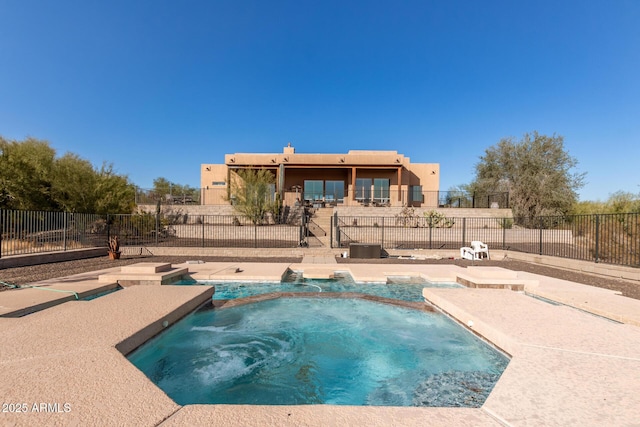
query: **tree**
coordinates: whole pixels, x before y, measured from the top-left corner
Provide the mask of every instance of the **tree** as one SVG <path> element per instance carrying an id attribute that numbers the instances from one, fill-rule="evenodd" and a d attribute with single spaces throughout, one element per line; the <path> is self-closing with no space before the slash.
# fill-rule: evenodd
<path id="1" fill-rule="evenodd" d="M 564 150 L 563 137 L 554 135 L 550 137 L 535 133 L 526 135 L 519 141 L 509 138 L 502 139 L 498 144 L 489 148 L 476 166 L 476 178 L 469 188 L 474 190 L 487 193 L 498 191 L 509 192 L 510 204 L 513 210 L 514 217 L 531 219 L 537 216 L 558 215 L 567 215 L 577 200 L 577 190 L 582 187 L 585 174 L 572 172 L 578 161 Z"/>
<path id="2" fill-rule="evenodd" d="M 29 138 L 22 142 L 10 141 L 0 138 L 0 208 L 34 210 L 55 210 L 57 207 L 51 196 L 51 175 L 55 156 L 55 152 L 47 142 Z"/>
<path id="3" fill-rule="evenodd" d="M 469 190 L 469 185 L 460 185 L 458 186 L 453 186 L 448 189 L 446 193 L 446 200 L 444 200 L 445 205 L 449 207 L 472 207 L 472 198 L 473 192 Z M 440 201 L 441 204 L 443 201 Z"/>
<path id="4" fill-rule="evenodd" d="M 99 196 L 96 192 L 97 180 L 97 175 L 91 163 L 83 159 L 74 154 L 68 153 L 62 157 L 55 160 L 52 175 L 52 197 L 60 208 L 66 211 L 84 213 L 95 213 L 95 208 L 97 200 Z"/>
<path id="5" fill-rule="evenodd" d="M 196 199 L 198 195 L 198 189 L 193 188 L 188 185 L 183 185 L 172 182 L 163 177 L 154 179 L 152 193 L 156 199 L 165 200 L 173 199 L 177 202 Z"/>
<path id="6" fill-rule="evenodd" d="M 135 205 L 135 186 L 131 183 L 126 175 L 119 175 L 114 172 L 113 165 L 104 163 L 101 167 L 97 174 L 96 186 L 95 190 L 97 197 L 94 212 L 99 214 L 114 213 L 131 213 Z"/>
<path id="7" fill-rule="evenodd" d="M 104 165 L 98 171 L 87 161 L 72 153 L 68 153 L 57 159 L 55 150 L 47 142 L 29 138 L 23 141 L 9 141 L 0 137 L 0 208 L 30 210 L 63 210 L 86 213 L 130 213 L 135 202 L 135 189 L 126 176 L 115 174 L 111 165 Z"/>
<path id="8" fill-rule="evenodd" d="M 235 210 L 250 220 L 255 224 L 260 224 L 264 221 L 266 213 L 276 214 L 278 208 L 277 201 L 273 200 L 275 178 L 273 174 L 266 169 L 253 170 L 249 169 L 242 169 L 233 174 L 229 183 L 230 191 L 230 200 L 233 204 Z"/>
<path id="9" fill-rule="evenodd" d="M 640 198 L 638 195 L 628 192 L 618 191 L 610 195 L 607 203 L 609 210 L 613 213 L 640 213 Z"/>

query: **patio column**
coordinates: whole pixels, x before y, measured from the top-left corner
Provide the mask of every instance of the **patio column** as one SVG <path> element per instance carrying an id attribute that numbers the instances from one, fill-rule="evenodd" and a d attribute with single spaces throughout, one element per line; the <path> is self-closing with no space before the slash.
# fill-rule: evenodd
<path id="1" fill-rule="evenodd" d="M 285 165 L 282 163 L 280 163 L 279 167 L 276 171 L 277 192 L 280 196 L 280 200 L 283 201 L 284 199 L 284 193 L 285 171 Z"/>
<path id="2" fill-rule="evenodd" d="M 231 204 L 231 170 L 228 165 L 227 168 L 227 183 L 226 187 L 227 197 L 228 203 Z"/>
<path id="3" fill-rule="evenodd" d="M 397 171 L 398 177 L 397 181 L 398 183 L 398 200 L 399 202 L 403 199 L 401 199 L 402 185 L 402 166 L 400 166 Z"/>
<path id="4" fill-rule="evenodd" d="M 356 172 L 357 168 L 354 166 L 352 167 L 351 188 L 352 188 L 351 195 L 351 200 L 355 201 L 356 191 Z"/>

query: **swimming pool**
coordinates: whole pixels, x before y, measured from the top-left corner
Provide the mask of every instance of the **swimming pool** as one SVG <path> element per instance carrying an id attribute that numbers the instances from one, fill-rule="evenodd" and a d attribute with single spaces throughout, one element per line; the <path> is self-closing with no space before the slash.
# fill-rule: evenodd
<path id="1" fill-rule="evenodd" d="M 189 315 L 129 355 L 128 359 L 179 404 L 253 404 L 276 405 L 320 404 L 387 406 L 450 406 L 477 407 L 481 406 L 508 363 L 507 357 L 444 315 L 359 299 L 319 298 L 300 297 L 275 299 L 221 309 L 209 304 Z"/>
<path id="2" fill-rule="evenodd" d="M 354 292 L 394 299 L 418 302 L 424 301 L 422 291 L 424 287 L 463 288 L 460 284 L 451 282 L 439 283 L 428 282 L 417 277 L 401 276 L 391 276 L 387 282 L 359 283 L 355 282 L 349 274 L 343 273 L 336 273 L 335 279 L 310 279 L 302 278 L 300 274 L 292 272 L 282 282 L 226 282 L 204 281 L 184 281 L 177 284 L 182 285 L 210 285 L 215 287 L 214 299 L 219 300 L 242 298 L 276 292 Z"/>

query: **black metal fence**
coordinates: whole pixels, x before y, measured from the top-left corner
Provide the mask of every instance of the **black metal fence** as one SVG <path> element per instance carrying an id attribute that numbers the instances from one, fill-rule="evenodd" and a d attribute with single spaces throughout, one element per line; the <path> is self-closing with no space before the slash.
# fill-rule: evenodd
<path id="1" fill-rule="evenodd" d="M 228 247 L 267 248 L 293 248 L 307 245 L 308 234 L 305 218 L 298 224 L 277 224 L 272 218 L 267 218 L 264 225 L 254 224 L 242 216 L 226 215 L 188 215 L 140 214 L 97 215 L 60 212 L 51 212 L 0 210 L 0 257 L 4 256 L 62 251 L 90 247 L 105 246 L 105 253 L 110 236 L 118 236 L 121 246 Z"/>
<path id="2" fill-rule="evenodd" d="M 168 218 L 160 215 L 148 214 L 146 215 L 110 215 L 108 219 L 108 230 L 107 235 L 118 235 L 122 246 L 129 246 L 203 247 L 286 248 L 293 248 L 305 245 L 305 225 L 267 223 L 262 225 L 253 223 L 242 216 L 226 215 L 191 215 L 187 217 L 183 217 L 178 221 L 172 221 Z"/>
<path id="3" fill-rule="evenodd" d="M 61 251 L 106 245 L 106 235 L 102 233 L 101 228 L 105 221 L 100 215 L 62 212 L 32 211 L 4 210 L 0 209 L 0 256 Z"/>
<path id="4" fill-rule="evenodd" d="M 345 204 L 345 200 L 352 199 L 359 204 L 373 207 L 406 205 L 427 207 L 460 208 L 509 208 L 509 192 L 471 193 L 459 191 L 439 191 L 395 190 L 371 187 L 371 188 L 357 188 L 351 192 L 347 189 L 342 189 L 338 192 L 321 191 L 315 192 L 305 192 L 300 189 L 294 190 L 286 189 L 283 200 L 298 200 L 312 204 L 316 202 L 322 202 L 332 206 Z M 159 202 L 164 205 L 229 205 L 231 196 L 226 187 L 216 188 L 189 189 L 181 192 L 172 191 L 166 192 L 150 189 L 136 189 L 135 204 L 150 204 L 154 205 Z"/>
<path id="5" fill-rule="evenodd" d="M 471 241 L 480 240 L 493 248 L 597 262 L 640 267 L 640 217 L 638 213 L 624 214 L 585 215 L 561 217 L 541 217 L 532 219 L 508 218 L 445 218 L 435 223 L 431 218 L 421 217 L 341 216 L 333 215 L 331 230 L 331 246 L 337 248 L 346 248 L 351 243 L 367 243 L 378 244 L 387 249 L 442 249 L 455 250 L 469 245 Z"/>
<path id="6" fill-rule="evenodd" d="M 329 236 L 332 248 L 346 248 L 351 243 L 375 243 L 387 249 L 441 249 L 456 250 L 476 240 L 486 243 L 492 248 L 636 267 L 640 267 L 640 213 L 522 218 L 445 218 L 431 212 L 420 216 L 333 216 Z M 122 246 L 213 247 L 280 248 L 307 247 L 314 232 L 305 216 L 292 224 L 281 224 L 268 217 L 263 225 L 256 225 L 241 216 L 227 215 L 167 215 L 163 214 L 101 215 L 54 212 L 0 210 L 0 256 L 60 251 L 90 247 L 106 247 L 110 236 L 118 235 Z"/>
<path id="7" fill-rule="evenodd" d="M 180 205 L 201 204 L 201 191 L 198 189 L 190 189 L 187 191 L 173 191 L 163 192 L 151 189 L 143 189 L 137 188 L 135 195 L 135 204 L 156 204 L 159 202 L 170 205 Z"/>

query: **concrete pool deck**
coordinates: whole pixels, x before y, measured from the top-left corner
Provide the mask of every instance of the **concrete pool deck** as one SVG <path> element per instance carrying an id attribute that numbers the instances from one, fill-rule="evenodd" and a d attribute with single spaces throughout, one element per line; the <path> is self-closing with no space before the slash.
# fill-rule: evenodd
<path id="1" fill-rule="evenodd" d="M 278 281 L 288 270 L 349 271 L 356 281 L 385 281 L 387 276 L 410 275 L 441 281 L 455 281 L 460 274 L 475 280 L 488 279 L 523 282 L 524 291 L 568 305 L 553 305 L 513 290 L 464 288 L 451 289 L 427 288 L 423 294 L 436 307 L 470 328 L 513 356 L 507 368 L 482 408 L 425 408 L 318 406 L 177 405 L 122 356 L 149 338 L 211 298 L 212 286 L 135 285 L 92 301 L 68 301 L 21 318 L 0 318 L 0 397 L 5 410 L 0 412 L 1 425 L 253 425 L 257 426 L 374 425 L 576 425 L 639 425 L 640 413 L 640 301 L 621 296 L 611 291 L 521 272 L 514 276 L 494 267 L 461 268 L 453 265 L 327 264 L 204 263 L 200 264 L 178 264 L 175 268 L 188 268 L 192 277 L 207 280 L 255 280 L 256 276 Z M 26 305 L 55 293 L 28 289 L 0 292 L 0 306 L 19 307 L 21 297 Z M 46 281 L 50 287 L 103 286 L 97 279 L 104 271 Z M 576 307 L 626 323 L 617 323 L 568 306 Z"/>

